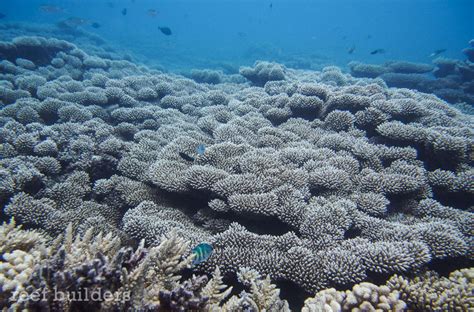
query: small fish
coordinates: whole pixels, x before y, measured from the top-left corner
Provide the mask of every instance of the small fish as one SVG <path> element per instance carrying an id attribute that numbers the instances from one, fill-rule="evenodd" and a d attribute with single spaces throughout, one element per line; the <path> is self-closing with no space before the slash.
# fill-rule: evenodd
<path id="1" fill-rule="evenodd" d="M 205 243 L 201 243 L 194 247 L 191 252 L 195 255 L 192 264 L 194 266 L 206 261 L 211 255 L 213 250 L 213 247 L 209 244 Z"/>
<path id="2" fill-rule="evenodd" d="M 48 13 L 60 13 L 64 12 L 64 9 L 60 7 L 51 5 L 42 5 L 38 8 L 43 12 Z"/>
<path id="3" fill-rule="evenodd" d="M 198 155 L 203 155 L 205 153 L 206 149 L 205 145 L 204 144 L 200 144 L 196 147 L 196 151 Z"/>
<path id="4" fill-rule="evenodd" d="M 91 25 L 91 27 L 95 28 L 96 29 L 100 28 L 101 26 L 99 23 L 95 22 L 94 21 Z"/>
<path id="5" fill-rule="evenodd" d="M 152 17 L 156 17 L 157 16 L 159 12 L 157 10 L 153 9 L 149 9 L 148 11 L 148 15 Z"/>
<path id="6" fill-rule="evenodd" d="M 355 50 L 356 48 L 354 44 L 352 47 L 348 49 L 348 54 L 352 54 Z"/>
<path id="7" fill-rule="evenodd" d="M 124 8 L 121 12 L 121 13 L 123 16 L 127 15 L 127 10 L 128 12 L 127 8 Z"/>
<path id="8" fill-rule="evenodd" d="M 6 17 L 7 15 L 3 13 L 0 13 L 0 19 L 2 19 Z"/>
<path id="9" fill-rule="evenodd" d="M 58 26 L 68 28 L 75 28 L 77 27 L 88 23 L 88 20 L 82 18 L 76 17 L 70 17 L 70 18 L 63 20 L 58 23 Z"/>
<path id="10" fill-rule="evenodd" d="M 270 3 L 269 8 L 272 9 L 273 7 L 273 3 Z"/>
<path id="11" fill-rule="evenodd" d="M 168 27 L 158 27 L 158 28 L 164 35 L 169 36 L 173 33 L 172 32 L 170 28 Z"/>
<path id="12" fill-rule="evenodd" d="M 439 50 L 436 50 L 432 53 L 428 56 L 431 57 L 435 57 L 447 51 L 447 49 L 437 49 Z"/>
<path id="13" fill-rule="evenodd" d="M 385 52 L 385 50 L 383 49 L 375 49 L 377 50 L 372 50 L 374 51 L 370 52 L 371 55 L 380 54 L 384 54 Z"/>
<path id="14" fill-rule="evenodd" d="M 179 152 L 179 156 L 185 160 L 188 161 L 193 161 L 196 160 L 192 157 L 182 152 Z"/>

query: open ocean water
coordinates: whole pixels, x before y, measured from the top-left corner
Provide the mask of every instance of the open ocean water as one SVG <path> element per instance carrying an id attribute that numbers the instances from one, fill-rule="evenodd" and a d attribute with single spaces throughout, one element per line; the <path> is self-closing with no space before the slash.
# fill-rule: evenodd
<path id="1" fill-rule="evenodd" d="M 0 222 L 0 310 L 5 311 L 206 311 L 474 311 L 474 208 L 474 0 L 84 0 L 54 1 L 0 0 Z"/>
<path id="2" fill-rule="evenodd" d="M 416 62 L 431 62 L 429 56 L 434 50 L 447 49 L 443 56 L 450 58 L 462 58 L 461 51 L 472 37 L 474 29 L 473 15 L 474 3 L 468 0 L 431 0 L 411 1 L 407 0 L 317 1 L 249 1 L 211 1 L 146 1 L 142 0 L 130 1 L 32 1 L 20 0 L 16 1 L 2 1 L 0 9 L 6 16 L 1 22 L 29 22 L 51 24 L 72 17 L 77 17 L 100 24 L 100 28 L 94 29 L 88 24 L 80 25 L 82 29 L 99 35 L 114 45 L 135 54 L 143 56 L 147 62 L 161 64 L 170 69 L 204 68 L 215 66 L 216 62 L 228 62 L 238 67 L 262 59 L 270 61 L 288 61 L 294 58 L 341 66 L 346 66 L 349 61 L 379 63 L 389 60 L 404 60 Z M 168 37 L 159 31 L 160 26 L 169 27 L 173 33 Z M 385 54 L 371 55 L 370 51 L 384 48 Z M 41 10 L 40 6 L 51 6 L 50 10 Z M 355 49 L 352 54 L 347 54 L 351 48 Z M 126 15 L 121 14 L 125 8 Z"/>

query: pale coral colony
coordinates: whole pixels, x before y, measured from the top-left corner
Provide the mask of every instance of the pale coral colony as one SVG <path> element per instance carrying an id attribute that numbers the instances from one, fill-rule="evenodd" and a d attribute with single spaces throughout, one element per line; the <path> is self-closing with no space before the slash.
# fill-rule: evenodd
<path id="1" fill-rule="evenodd" d="M 473 118 L 433 95 L 402 88 L 389 88 L 382 78 L 356 78 L 333 66 L 320 71 L 296 70 L 277 63 L 259 62 L 232 75 L 214 71 L 193 71 L 191 78 L 163 72 L 127 61 L 90 54 L 68 41 L 24 36 L 0 43 L 0 177 L 0 199 L 5 223 L 0 227 L 0 307 L 5 311 L 190 311 L 348 311 L 473 311 L 473 202 L 474 188 L 473 149 L 474 137 Z M 82 294 L 100 289 L 99 300 L 81 301 L 68 297 L 56 301 L 54 291 Z M 214 248 L 208 259 L 194 266 L 191 249 L 202 242 Z M 297 297 L 308 297 L 298 305 L 291 301 Z"/>

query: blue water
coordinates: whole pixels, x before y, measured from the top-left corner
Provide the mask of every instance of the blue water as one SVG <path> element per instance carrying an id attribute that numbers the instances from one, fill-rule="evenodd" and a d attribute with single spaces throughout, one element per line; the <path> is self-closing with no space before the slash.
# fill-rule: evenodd
<path id="1" fill-rule="evenodd" d="M 283 0 L 164 0 L 160 1 L 140 0 L 106 0 L 30 1 L 22 0 L 10 1 L 2 0 L 0 4 L 0 11 L 8 16 L 0 22 L 25 21 L 50 24 L 69 17 L 79 17 L 100 23 L 102 28 L 96 29 L 84 24 L 83 29 L 98 34 L 116 46 L 141 56 L 150 63 L 162 64 L 171 69 L 179 67 L 210 67 L 217 62 L 230 62 L 237 65 L 253 63 L 257 59 L 283 61 L 296 58 L 324 65 L 332 64 L 342 66 L 353 60 L 375 63 L 396 59 L 430 63 L 429 54 L 437 49 L 447 49 L 444 56 L 463 60 L 461 51 L 474 36 L 474 1 L 468 0 L 300 0 L 293 1 Z M 61 13 L 46 13 L 37 8 L 44 4 L 57 6 L 65 10 Z M 165 36 L 158 30 L 158 26 L 168 26 L 172 31 L 172 36 Z M 383 48 L 386 54 L 370 55 L 372 50 Z M 159 13 L 154 18 L 148 14 L 148 9 L 156 9 Z M 127 7 L 127 15 L 123 16 L 120 11 Z M 352 47 L 356 48 L 352 55 L 347 52 Z"/>

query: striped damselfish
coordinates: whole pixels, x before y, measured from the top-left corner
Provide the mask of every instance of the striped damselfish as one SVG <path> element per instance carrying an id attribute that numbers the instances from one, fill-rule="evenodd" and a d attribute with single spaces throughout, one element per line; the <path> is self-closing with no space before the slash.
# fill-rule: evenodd
<path id="1" fill-rule="evenodd" d="M 192 252 L 195 256 L 193 260 L 193 266 L 197 265 L 207 260 L 210 256 L 213 250 L 213 247 L 209 244 L 205 243 L 201 243 L 192 249 Z"/>

